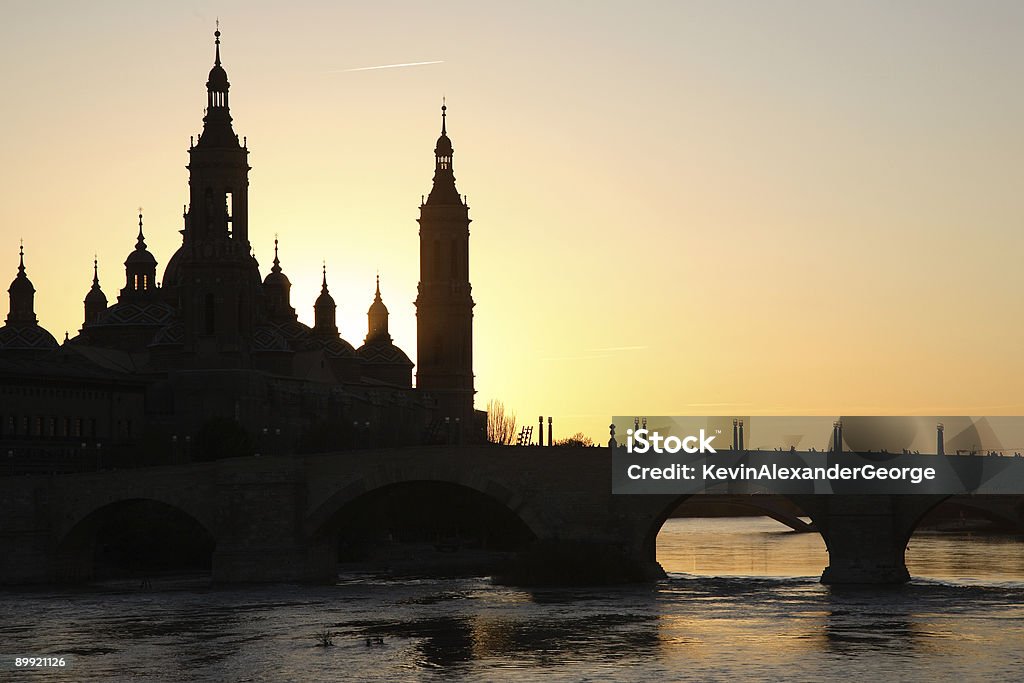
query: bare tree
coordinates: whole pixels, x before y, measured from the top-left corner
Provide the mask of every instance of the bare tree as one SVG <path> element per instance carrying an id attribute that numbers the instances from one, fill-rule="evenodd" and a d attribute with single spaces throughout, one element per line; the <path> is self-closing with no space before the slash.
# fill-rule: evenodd
<path id="1" fill-rule="evenodd" d="M 487 441 L 491 443 L 509 445 L 515 442 L 516 436 L 516 415 L 514 411 L 506 412 L 505 406 L 501 401 L 492 399 L 487 403 Z"/>
<path id="2" fill-rule="evenodd" d="M 587 447 L 591 447 L 595 445 L 592 439 L 581 432 L 577 432 L 577 433 L 567 438 L 554 441 L 556 446 Z"/>

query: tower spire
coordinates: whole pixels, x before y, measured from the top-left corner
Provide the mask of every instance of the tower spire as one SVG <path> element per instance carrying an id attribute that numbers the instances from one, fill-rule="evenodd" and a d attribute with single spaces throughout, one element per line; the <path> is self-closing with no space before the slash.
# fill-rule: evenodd
<path id="1" fill-rule="evenodd" d="M 453 156 L 453 145 L 447 134 L 446 123 L 446 99 L 443 98 L 441 107 L 442 121 L 441 133 L 437 140 L 435 147 L 435 173 L 433 179 L 433 186 L 425 203 L 429 205 L 451 205 L 460 206 L 464 204 L 456 187 L 452 164 Z"/>
<path id="2" fill-rule="evenodd" d="M 326 277 L 326 262 L 324 261 L 322 267 L 322 287 L 321 292 L 314 304 L 314 332 L 333 337 L 338 336 L 338 330 L 336 322 L 336 303 L 329 292 Z"/>
<path id="3" fill-rule="evenodd" d="M 94 270 L 93 285 L 94 289 L 99 287 L 98 274 L 98 258 L 96 254 L 94 254 Z"/>
<path id="4" fill-rule="evenodd" d="M 146 250 L 147 246 L 144 239 L 143 228 L 143 216 L 142 209 L 140 206 L 138 215 L 139 219 L 139 230 L 137 238 L 136 250 Z"/>
<path id="5" fill-rule="evenodd" d="M 275 237 L 274 244 L 274 256 L 273 265 L 271 269 L 273 273 L 280 273 L 281 271 L 280 263 L 278 255 L 279 241 L 276 235 Z"/>
<path id="6" fill-rule="evenodd" d="M 221 34 L 219 30 L 219 16 L 216 20 L 215 34 L 215 65 L 221 65 L 220 50 L 220 36 Z"/>
<path id="7" fill-rule="evenodd" d="M 24 248 L 22 240 L 19 247 L 19 262 L 18 273 L 8 289 L 10 297 L 10 306 L 9 313 L 6 319 L 7 323 L 24 324 L 36 324 L 36 317 L 34 311 L 34 287 L 27 276 L 24 261 Z"/>

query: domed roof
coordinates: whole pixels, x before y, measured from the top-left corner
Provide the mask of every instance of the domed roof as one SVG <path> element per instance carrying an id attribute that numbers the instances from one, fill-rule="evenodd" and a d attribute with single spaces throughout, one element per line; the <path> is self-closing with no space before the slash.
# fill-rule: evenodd
<path id="1" fill-rule="evenodd" d="M 274 239 L 274 256 L 273 265 L 270 272 L 263 281 L 264 286 L 273 288 L 274 287 L 290 289 L 291 284 L 289 278 L 283 273 L 278 256 L 279 242 L 277 238 Z"/>
<path id="2" fill-rule="evenodd" d="M 134 265 L 151 265 L 155 267 L 157 263 L 156 259 L 148 250 L 144 239 L 143 228 L 143 217 L 141 211 L 139 214 L 139 230 L 135 249 L 126 257 L 125 266 Z"/>
<path id="3" fill-rule="evenodd" d="M 184 338 L 184 325 L 180 322 L 174 322 L 162 328 L 157 332 L 149 346 L 169 346 L 182 345 Z"/>
<path id="4" fill-rule="evenodd" d="M 313 336 L 305 346 L 305 350 L 313 350 L 322 349 L 327 357 L 332 358 L 354 358 L 356 355 L 355 349 L 346 341 L 339 337 Z"/>
<path id="5" fill-rule="evenodd" d="M 104 325 L 115 326 L 146 326 L 163 327 L 175 321 L 175 309 L 167 303 L 155 301 L 141 303 L 127 302 L 117 303 L 102 313 L 93 325 L 98 326 Z"/>
<path id="6" fill-rule="evenodd" d="M 400 365 L 412 367 L 413 363 L 406 354 L 389 339 L 376 339 L 366 343 L 357 350 L 356 354 L 364 363 L 373 364 L 383 364 Z"/>
<path id="7" fill-rule="evenodd" d="M 34 294 L 35 290 L 33 285 L 27 276 L 24 261 L 24 249 L 22 245 L 19 251 L 19 262 L 18 273 L 12 282 L 8 290 L 10 294 L 15 295 L 19 294 L 30 295 Z"/>
<path id="8" fill-rule="evenodd" d="M 289 342 L 298 342 L 306 340 L 311 333 L 311 328 L 295 319 L 291 319 L 286 321 L 278 323 L 271 323 L 270 325 Z"/>
<path id="9" fill-rule="evenodd" d="M 322 289 L 314 304 L 314 308 L 337 308 L 335 301 L 329 292 L 326 280 L 326 266 L 324 262 L 323 269 Z"/>
<path id="10" fill-rule="evenodd" d="M 452 141 L 448 138 L 446 131 L 446 104 L 442 104 L 442 128 L 441 133 L 435 145 L 435 156 L 451 156 L 453 153 Z"/>
<path id="11" fill-rule="evenodd" d="M 59 346 L 55 338 L 45 329 L 37 325 L 15 325 L 7 324 L 0 328 L 0 350 L 56 350 Z"/>
<path id="12" fill-rule="evenodd" d="M 226 72 L 220 64 L 215 64 L 210 70 L 208 78 L 207 86 L 212 89 L 222 89 L 227 88 L 229 84 Z"/>
<path id="13" fill-rule="evenodd" d="M 386 306 L 383 302 L 381 296 L 379 278 L 378 274 L 377 281 L 377 287 L 374 300 L 368 310 L 368 315 L 371 319 L 383 317 L 387 317 L 389 312 Z"/>
<path id="14" fill-rule="evenodd" d="M 290 350 L 288 343 L 278 330 L 271 326 L 264 325 L 257 328 L 253 334 L 253 350 L 260 351 L 285 352 Z"/>
<path id="15" fill-rule="evenodd" d="M 98 261 L 94 257 L 94 276 L 92 285 L 84 300 L 85 304 L 99 304 L 106 308 L 107 299 L 100 286 L 98 279 Z"/>
<path id="16" fill-rule="evenodd" d="M 444 133 L 442 133 L 437 140 L 435 147 L 435 154 L 438 156 L 452 156 L 453 152 L 453 146 L 449 137 Z"/>
<path id="17" fill-rule="evenodd" d="M 207 85 L 208 89 L 215 90 L 225 90 L 229 86 L 226 72 L 221 65 L 220 53 L 219 50 L 221 33 L 218 28 L 215 32 L 215 63 L 209 73 Z"/>

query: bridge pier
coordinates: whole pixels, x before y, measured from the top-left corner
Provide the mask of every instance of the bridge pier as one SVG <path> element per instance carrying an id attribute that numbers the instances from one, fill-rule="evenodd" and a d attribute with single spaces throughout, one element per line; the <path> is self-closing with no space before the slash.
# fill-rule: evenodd
<path id="1" fill-rule="evenodd" d="M 911 580 L 905 561 L 906 547 L 917 523 L 927 510 L 937 503 L 942 497 L 912 495 L 832 495 L 805 502 L 806 508 L 815 510 L 812 516 L 825 541 L 829 555 L 829 564 L 822 573 L 821 582 L 827 584 L 901 584 Z"/>

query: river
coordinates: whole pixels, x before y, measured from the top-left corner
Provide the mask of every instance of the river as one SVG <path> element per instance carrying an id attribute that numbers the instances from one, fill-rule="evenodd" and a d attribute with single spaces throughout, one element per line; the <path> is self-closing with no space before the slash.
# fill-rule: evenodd
<path id="1" fill-rule="evenodd" d="M 1019 680 L 1024 666 L 1024 538 L 919 533 L 912 539 L 907 560 L 915 579 L 907 586 L 879 588 L 824 587 L 816 580 L 828 558 L 818 534 L 794 534 L 767 518 L 671 519 L 659 535 L 659 558 L 670 577 L 654 585 L 610 588 L 527 590 L 494 585 L 485 577 L 465 579 L 395 579 L 369 574 L 346 575 L 334 587 L 281 586 L 210 588 L 189 580 L 155 581 L 152 590 L 109 586 L 0 592 L 0 654 L 70 655 L 71 668 L 61 672 L 0 669 L 0 679 L 65 681 L 165 680 L 170 681 L 491 680 L 802 680 Z M 324 629 L 332 634 L 333 647 L 317 647 L 314 635 Z"/>

